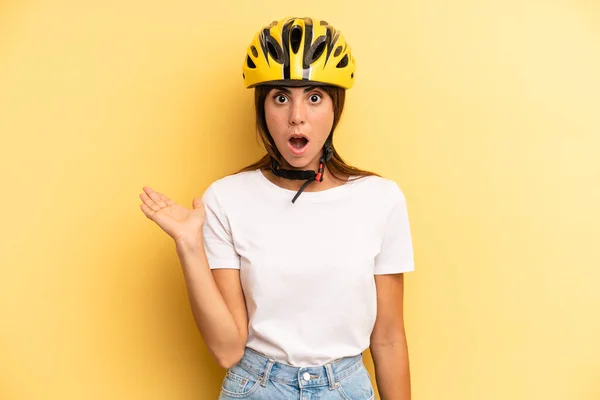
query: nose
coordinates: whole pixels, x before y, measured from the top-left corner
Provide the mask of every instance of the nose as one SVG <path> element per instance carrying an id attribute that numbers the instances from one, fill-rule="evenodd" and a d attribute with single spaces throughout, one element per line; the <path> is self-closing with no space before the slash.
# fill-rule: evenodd
<path id="1" fill-rule="evenodd" d="M 306 115 L 306 109 L 305 105 L 301 102 L 295 102 L 290 108 L 290 112 L 289 121 L 290 125 L 297 125 L 305 123 Z"/>

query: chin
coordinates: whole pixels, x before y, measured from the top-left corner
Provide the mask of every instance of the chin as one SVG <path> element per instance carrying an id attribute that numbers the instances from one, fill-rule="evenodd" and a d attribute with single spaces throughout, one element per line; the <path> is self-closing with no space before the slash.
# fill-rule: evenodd
<path id="1" fill-rule="evenodd" d="M 304 160 L 299 160 L 295 159 L 297 160 L 286 160 L 290 166 L 291 167 L 295 169 L 299 169 L 302 170 L 308 169 L 309 162 L 308 162 Z"/>
<path id="2" fill-rule="evenodd" d="M 311 163 L 311 157 L 309 156 L 296 157 L 292 155 L 293 156 L 284 157 L 286 162 L 293 168 L 295 169 L 304 170 L 310 169 L 309 166 Z"/>

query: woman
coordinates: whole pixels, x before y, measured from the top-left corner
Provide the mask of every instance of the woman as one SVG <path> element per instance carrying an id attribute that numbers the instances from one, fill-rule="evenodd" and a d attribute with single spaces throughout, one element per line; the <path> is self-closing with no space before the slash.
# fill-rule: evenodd
<path id="1" fill-rule="evenodd" d="M 354 82 L 355 61 L 341 33 L 323 21 L 307 18 L 285 18 L 260 30 L 248 48 L 243 70 L 245 86 L 254 89 L 258 131 L 267 153 L 260 161 L 211 184 L 201 199 L 194 198 L 192 210 L 182 207 L 160 193 L 144 186 L 141 210 L 175 240 L 177 253 L 181 261 L 193 315 L 209 351 L 226 371 L 220 399 L 341 399 L 364 400 L 374 398 L 374 389 L 362 360 L 362 352 L 370 347 L 375 367 L 377 386 L 382 399 L 408 400 L 410 396 L 409 364 L 403 320 L 403 273 L 414 269 L 410 230 L 404 196 L 395 182 L 345 164 L 333 146 L 333 133 L 342 113 L 346 91 Z"/>

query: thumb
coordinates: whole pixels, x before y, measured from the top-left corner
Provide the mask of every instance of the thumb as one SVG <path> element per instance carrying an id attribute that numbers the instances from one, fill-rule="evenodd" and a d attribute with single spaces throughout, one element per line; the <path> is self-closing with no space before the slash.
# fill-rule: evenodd
<path id="1" fill-rule="evenodd" d="M 204 205 L 203 204 L 200 198 L 196 197 L 194 197 L 192 204 L 194 209 L 200 208 Z"/>

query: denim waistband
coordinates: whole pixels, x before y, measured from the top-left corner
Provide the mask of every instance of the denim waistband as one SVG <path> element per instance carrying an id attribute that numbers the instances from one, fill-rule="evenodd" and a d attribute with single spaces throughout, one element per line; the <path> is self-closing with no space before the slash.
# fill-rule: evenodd
<path id="1" fill-rule="evenodd" d="M 295 367 L 284 363 L 278 362 L 250 348 L 246 347 L 243 357 L 238 364 L 242 368 L 261 377 L 261 385 L 266 386 L 269 380 L 302 388 L 320 386 L 328 386 L 332 389 L 338 386 L 337 382 L 354 373 L 363 366 L 362 353 L 354 356 L 340 358 L 320 366 L 302 367 Z"/>

